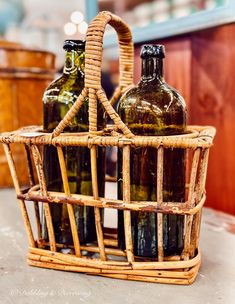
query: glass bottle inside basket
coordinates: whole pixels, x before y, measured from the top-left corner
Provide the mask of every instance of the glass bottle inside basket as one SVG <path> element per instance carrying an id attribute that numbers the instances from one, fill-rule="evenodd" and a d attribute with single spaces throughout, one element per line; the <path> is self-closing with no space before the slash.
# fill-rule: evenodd
<path id="1" fill-rule="evenodd" d="M 80 94 L 84 86 L 84 76 L 85 42 L 78 40 L 66 40 L 63 47 L 66 52 L 66 58 L 62 76 L 52 82 L 46 90 L 43 97 L 44 119 L 44 132 L 52 132 L 75 102 Z M 79 147 L 67 146 L 63 148 L 70 190 L 72 194 L 92 195 L 91 169 L 90 156 L 90 150 L 85 147 Z M 44 151 L 44 162 L 43 162 L 46 181 L 48 191 L 63 192 L 63 185 L 57 153 L 57 149 L 52 146 L 45 146 Z M 88 243 L 96 240 L 96 234 L 94 214 L 94 207 L 85 207 L 74 205 L 74 209 L 75 217 L 80 243 Z M 72 238 L 67 208 L 66 204 L 59 204 L 51 203 L 50 207 L 55 234 L 56 242 L 69 245 L 72 244 Z M 89 130 L 88 117 L 88 100 L 87 98 L 77 114 L 63 132 L 86 132 Z M 99 195 L 103 197 L 104 191 L 104 186 L 105 174 L 104 161 L 105 157 L 103 148 L 97 148 L 97 164 Z M 103 129 L 104 125 L 104 112 L 101 106 L 98 105 L 98 117 L 97 121 L 98 129 Z M 43 225 L 44 239 L 49 240 L 44 216 L 44 221 Z"/>
<path id="2" fill-rule="evenodd" d="M 163 59 L 165 56 L 164 46 L 160 45 L 144 45 L 141 50 L 142 66 L 142 74 L 141 79 L 138 85 L 127 92 L 122 98 L 119 103 L 118 112 L 121 118 L 124 122 L 135 135 L 146 136 L 156 135 L 160 136 L 165 135 L 173 135 L 185 133 L 186 128 L 186 107 L 185 102 L 178 92 L 166 83 L 163 76 Z M 130 172 L 131 196 L 131 201 L 157 201 L 157 149 L 150 147 L 131 148 Z M 186 164 L 185 153 L 183 149 L 176 148 L 172 149 L 164 149 L 163 178 L 163 202 L 181 202 L 185 201 L 185 168 Z M 135 256 L 153 257 L 157 257 L 158 253 L 157 246 L 157 214 L 149 212 L 131 212 L 132 236 Z M 182 253 L 183 247 L 183 232 L 184 220 L 183 216 L 171 215 L 163 215 L 163 243 L 164 255 L 168 256 Z M 119 245 L 123 250 L 125 247 L 123 211 L 118 211 L 118 237 Z M 122 200 L 122 149 L 118 150 L 118 198 Z"/>

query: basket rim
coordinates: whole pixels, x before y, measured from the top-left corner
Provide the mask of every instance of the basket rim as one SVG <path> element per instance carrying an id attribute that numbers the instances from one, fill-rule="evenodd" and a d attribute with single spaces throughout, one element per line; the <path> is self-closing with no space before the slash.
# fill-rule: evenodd
<path id="1" fill-rule="evenodd" d="M 214 137 L 216 133 L 216 129 L 212 126 L 204 126 L 188 125 L 186 131 L 190 133 L 176 135 L 160 136 L 136 136 L 129 138 L 124 135 L 117 132 L 113 129 L 107 128 L 102 131 L 98 131 L 96 135 L 91 136 L 89 132 L 69 133 L 62 133 L 57 137 L 52 138 L 52 133 L 44 133 L 41 126 L 27 126 L 11 132 L 0 133 L 0 143 L 7 144 L 15 143 L 31 145 L 33 144 L 42 145 L 69 146 L 86 146 L 90 147 L 94 145 L 101 146 L 115 146 L 122 147 L 125 145 L 149 147 L 158 147 L 162 146 L 166 148 L 171 148 L 175 147 L 180 148 L 208 148 L 212 146 Z"/>

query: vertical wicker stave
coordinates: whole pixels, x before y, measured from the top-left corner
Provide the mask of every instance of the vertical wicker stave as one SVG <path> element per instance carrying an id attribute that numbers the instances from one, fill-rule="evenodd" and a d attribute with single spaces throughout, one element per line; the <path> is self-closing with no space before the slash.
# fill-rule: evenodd
<path id="1" fill-rule="evenodd" d="M 157 202 L 160 207 L 163 202 L 163 171 L 164 153 L 164 149 L 161 145 L 157 150 Z M 158 247 L 158 259 L 159 261 L 163 261 L 164 257 L 163 242 L 163 214 L 159 213 L 157 215 L 157 237 Z"/>
<path id="2" fill-rule="evenodd" d="M 208 163 L 209 153 L 209 148 L 201 150 L 201 157 L 200 161 L 199 168 L 198 180 L 195 192 L 196 192 L 196 204 L 198 204 L 203 197 L 204 191 L 205 191 L 206 177 Z M 202 210 L 199 210 L 194 216 L 193 222 L 192 225 L 191 240 L 190 257 L 192 257 L 195 255 L 195 251 L 198 247 L 198 245 L 200 230 L 201 222 Z"/>
<path id="3" fill-rule="evenodd" d="M 27 162 L 27 166 L 29 179 L 29 183 L 30 187 L 32 187 L 36 185 L 36 184 L 34 176 L 33 166 L 31 158 L 30 148 L 25 143 L 24 147 L 26 152 Z M 42 235 L 40 218 L 39 203 L 35 201 L 34 202 L 34 206 L 35 218 L 36 222 L 37 234 L 38 240 L 40 240 L 42 239 Z"/>
<path id="4" fill-rule="evenodd" d="M 81 257 L 81 251 L 79 238 L 77 230 L 77 226 L 76 224 L 73 206 L 71 204 L 67 204 L 67 208 L 70 222 L 71 231 L 74 245 L 75 255 L 79 257 Z M 57 150 L 60 167 L 63 184 L 64 190 L 66 197 L 70 197 L 71 196 L 70 191 L 68 179 L 67 170 L 65 162 L 64 155 L 63 151 L 61 147 L 57 146 Z"/>
<path id="5" fill-rule="evenodd" d="M 89 133 L 91 137 L 95 136 L 97 132 L 97 98 L 96 96 L 95 89 L 91 88 L 89 90 Z M 90 148 L 91 171 L 93 197 L 98 200 L 99 198 L 98 180 L 97 177 L 97 149 L 95 145 L 92 145 Z M 101 260 L 106 260 L 106 255 L 105 251 L 104 240 L 100 210 L 98 207 L 94 207 L 95 222 L 97 238 Z"/>
<path id="6" fill-rule="evenodd" d="M 197 148 L 194 152 L 190 177 L 189 189 L 188 198 L 188 205 L 190 208 L 194 207 L 195 203 L 195 199 L 196 191 L 195 192 L 196 186 L 196 181 L 198 169 L 199 160 L 200 158 L 201 148 Z M 184 260 L 188 260 L 189 258 L 190 247 L 191 241 L 191 232 L 194 215 L 186 215 L 185 231 L 184 248 L 183 253 L 182 251 L 182 256 Z"/>
<path id="7" fill-rule="evenodd" d="M 123 171 L 122 169 L 123 175 L 123 202 L 125 203 L 129 203 L 130 201 L 130 144 L 129 146 L 128 144 L 123 146 Z M 125 236 L 126 250 L 127 258 L 128 262 L 133 262 L 134 260 L 133 247 L 132 235 L 131 226 L 131 212 L 127 210 L 124 210 L 124 226 Z"/>
<path id="8" fill-rule="evenodd" d="M 36 145 L 32 145 L 31 148 L 34 161 L 38 177 L 40 188 L 42 195 L 48 196 L 46 185 L 46 182 L 44 174 L 41 156 L 38 148 Z M 51 213 L 49 203 L 45 202 L 44 205 L 44 209 L 49 238 L 50 246 L 51 251 L 56 251 L 56 244 L 54 231 Z"/>
<path id="9" fill-rule="evenodd" d="M 13 182 L 15 189 L 17 195 L 22 194 L 22 192 L 20 188 L 19 181 L 18 179 L 15 165 L 10 148 L 11 147 L 7 144 L 3 144 L 4 151 L 7 159 Z M 24 221 L 25 228 L 27 233 L 29 243 L 31 247 L 36 247 L 36 243 L 35 242 L 29 217 L 24 200 L 20 199 L 18 199 L 21 211 L 22 216 Z"/>
<path id="10" fill-rule="evenodd" d="M 106 260 L 106 256 L 104 243 L 104 239 L 102 225 L 100 210 L 98 207 L 94 207 L 95 219 L 96 231 L 97 235 L 97 239 L 99 248 L 100 256 L 101 260 Z M 93 193 L 94 199 L 99 199 L 98 187 L 97 172 L 97 163 L 96 154 L 97 156 L 96 146 L 92 146 L 91 149 L 91 165 L 92 183 Z"/>

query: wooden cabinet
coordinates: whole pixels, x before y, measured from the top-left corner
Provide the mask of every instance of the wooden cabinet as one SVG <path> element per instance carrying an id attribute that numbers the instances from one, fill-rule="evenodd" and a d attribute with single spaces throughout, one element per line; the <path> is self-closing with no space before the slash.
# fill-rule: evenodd
<path id="1" fill-rule="evenodd" d="M 167 56 L 165 62 L 165 74 L 167 82 L 179 90 L 187 102 L 189 113 L 189 124 L 212 125 L 217 128 L 217 134 L 214 143 L 214 147 L 211 149 L 209 163 L 207 183 L 207 198 L 206 205 L 210 207 L 230 213 L 235 214 L 235 135 L 235 47 L 235 24 L 231 24 L 225 25 L 176 37 L 152 42 L 155 43 L 163 43 L 166 48 Z M 139 53 L 140 46 L 136 46 L 136 63 L 137 67 L 135 77 L 139 79 L 140 66 Z"/>
<path id="2" fill-rule="evenodd" d="M 42 125 L 42 96 L 44 91 L 47 86 L 54 78 L 55 66 L 55 55 L 49 52 L 47 52 L 25 48 L 18 44 L 13 44 L 0 41 L 0 132 L 11 131 L 27 125 L 37 124 Z M 12 182 L 6 159 L 2 147 L 0 147 L 0 187 L 5 187 L 12 186 Z M 22 159 L 25 157 L 23 152 L 22 147 L 14 147 L 17 151 L 15 159 L 16 166 L 19 173 L 21 185 L 27 181 L 27 173 L 22 165 Z"/>

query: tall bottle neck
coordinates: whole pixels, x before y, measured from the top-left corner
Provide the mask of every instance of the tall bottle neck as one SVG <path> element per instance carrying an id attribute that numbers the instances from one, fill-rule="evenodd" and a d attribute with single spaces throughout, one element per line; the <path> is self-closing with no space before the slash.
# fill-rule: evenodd
<path id="1" fill-rule="evenodd" d="M 84 64 L 85 60 L 84 51 L 78 51 L 72 50 L 66 52 L 66 56 L 65 63 L 63 71 L 64 74 L 77 74 L 78 71 L 83 72 L 84 72 Z"/>
<path id="2" fill-rule="evenodd" d="M 141 81 L 146 81 L 151 80 L 162 81 L 164 80 L 163 73 L 163 59 L 155 57 L 149 57 L 151 58 L 146 58 L 142 59 L 142 66 Z"/>

